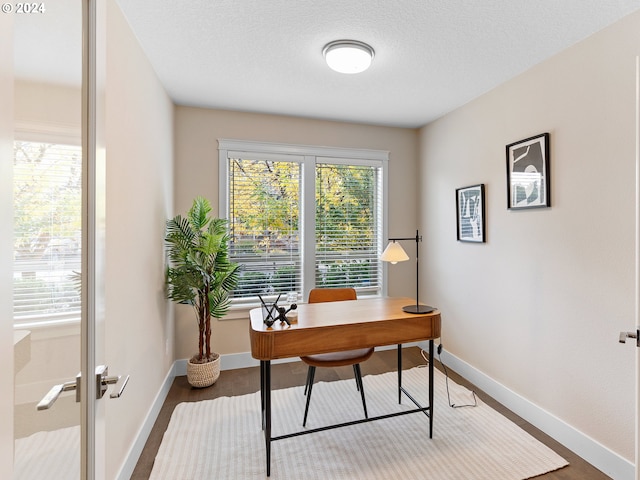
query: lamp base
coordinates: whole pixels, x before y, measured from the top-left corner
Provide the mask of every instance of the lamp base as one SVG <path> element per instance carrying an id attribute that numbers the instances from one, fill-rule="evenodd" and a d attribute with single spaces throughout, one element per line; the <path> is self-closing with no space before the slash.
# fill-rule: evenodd
<path id="1" fill-rule="evenodd" d="M 436 309 L 433 307 L 424 305 L 420 305 L 412 304 L 414 305 L 409 305 L 405 306 L 402 308 L 404 312 L 415 314 L 423 314 L 432 312 Z"/>

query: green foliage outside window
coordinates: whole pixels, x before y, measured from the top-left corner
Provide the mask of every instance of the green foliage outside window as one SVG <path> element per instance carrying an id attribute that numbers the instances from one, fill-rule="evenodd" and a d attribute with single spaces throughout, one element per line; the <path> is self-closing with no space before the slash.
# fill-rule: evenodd
<path id="1" fill-rule="evenodd" d="M 81 225 L 81 147 L 48 143 L 16 141 L 14 145 L 14 173 L 13 186 L 14 216 L 14 318 L 19 319 L 26 316 L 47 316 L 53 314 L 80 313 L 80 293 L 73 280 L 73 271 L 80 269 Z"/>
<path id="2" fill-rule="evenodd" d="M 301 285 L 300 205 L 301 201 L 301 165 L 297 162 L 234 159 L 230 160 L 230 184 L 231 254 L 234 260 L 245 265 L 234 294 L 235 298 L 300 291 Z M 367 287 L 377 275 L 377 207 L 379 171 L 376 167 L 327 164 L 317 164 L 315 170 L 316 286 L 342 286 Z"/>

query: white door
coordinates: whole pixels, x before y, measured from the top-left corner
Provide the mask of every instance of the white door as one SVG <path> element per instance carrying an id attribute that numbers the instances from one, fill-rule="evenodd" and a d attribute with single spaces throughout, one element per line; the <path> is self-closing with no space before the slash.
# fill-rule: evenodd
<path id="1" fill-rule="evenodd" d="M 2 251 L 10 254 L 0 258 L 3 302 L 1 337 L 3 347 L 10 335 L 12 348 L 1 348 L 0 361 L 13 366 L 9 376 L 5 369 L 0 384 L 12 403 L 8 407 L 11 417 L 1 422 L 0 449 L 4 466 L 9 465 L 15 479 L 100 479 L 104 477 L 104 400 L 95 372 L 102 363 L 104 349 L 102 345 L 104 289 L 101 283 L 103 264 L 104 151 L 101 132 L 103 104 L 96 92 L 103 76 L 104 42 L 99 38 L 105 31 L 99 27 L 104 20 L 104 0 L 58 0 L 44 3 L 4 3 L 1 22 L 12 24 L 13 32 L 1 25 L 14 65 L 10 80 L 12 97 L 13 110 L 0 108 L 0 125 L 11 122 L 11 131 L 2 130 L 1 139 L 12 137 L 2 144 L 2 165 L 13 165 L 8 180 L 2 174 L 2 205 L 13 205 L 13 215 L 2 209 L 0 219 L 6 225 L 14 225 L 13 236 L 2 233 Z"/>

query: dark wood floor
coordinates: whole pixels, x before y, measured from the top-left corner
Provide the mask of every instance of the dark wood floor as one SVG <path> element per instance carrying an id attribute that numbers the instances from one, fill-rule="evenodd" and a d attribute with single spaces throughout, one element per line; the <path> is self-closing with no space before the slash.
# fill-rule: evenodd
<path id="1" fill-rule="evenodd" d="M 187 382 L 185 377 L 176 377 L 147 442 L 132 476 L 131 480 L 141 480 L 148 479 L 153 466 L 154 459 L 174 408 L 180 402 L 192 402 L 226 396 L 236 396 L 255 392 L 259 390 L 259 367 L 226 371 L 222 371 L 220 377 L 212 387 L 201 389 L 194 389 Z M 450 379 L 475 391 L 480 399 L 505 416 L 552 449 L 568 461 L 570 465 L 560 470 L 536 477 L 536 480 L 604 480 L 610 478 L 575 454 L 510 411 L 455 373 L 448 369 Z M 303 385 L 306 379 L 306 366 L 301 361 L 272 365 L 272 385 L 274 389 Z M 396 350 L 388 350 L 375 353 L 368 361 L 362 364 L 362 375 L 379 374 L 396 370 L 397 357 Z M 330 368 L 321 368 L 317 370 L 315 381 L 331 381 L 352 378 L 353 371 L 350 367 Z M 403 358 L 403 368 L 409 368 L 426 363 L 418 347 L 404 349 Z M 436 367 L 441 368 L 440 364 L 436 361 Z"/>

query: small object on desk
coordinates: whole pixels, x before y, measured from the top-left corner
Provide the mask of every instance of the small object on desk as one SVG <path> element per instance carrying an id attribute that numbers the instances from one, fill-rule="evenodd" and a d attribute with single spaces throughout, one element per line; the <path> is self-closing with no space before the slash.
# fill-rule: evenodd
<path id="1" fill-rule="evenodd" d="M 291 326 L 291 322 L 286 315 L 291 311 L 297 309 L 297 304 L 294 303 L 290 305 L 289 309 L 276 305 L 281 295 L 279 295 L 275 302 L 270 306 L 265 303 L 262 297 L 259 294 L 258 296 L 262 304 L 263 321 L 269 329 L 277 320 Z M 297 322 L 297 315 L 296 320 Z"/>
<path id="2" fill-rule="evenodd" d="M 277 302 L 280 298 L 280 294 L 272 306 L 268 306 L 260 295 L 258 295 L 258 299 L 259 298 L 262 305 L 263 323 L 269 328 L 271 328 L 273 324 L 280 317 L 277 305 Z M 277 312 L 278 315 L 275 316 L 273 315 Z"/>
<path id="3" fill-rule="evenodd" d="M 286 301 L 290 306 L 289 310 L 286 313 L 288 318 L 291 323 L 297 323 L 297 306 L 298 294 L 295 290 L 287 293 Z"/>
<path id="4" fill-rule="evenodd" d="M 290 305 L 289 309 L 285 309 L 285 307 L 278 307 L 278 310 L 280 314 L 279 317 L 282 323 L 286 322 L 289 326 L 292 323 L 296 323 L 297 321 L 297 312 L 295 312 L 295 319 L 295 320 L 288 318 L 287 315 L 291 312 L 296 310 L 297 309 L 297 305 L 298 304 L 294 303 Z M 290 315 L 293 317 L 294 315 Z"/>
<path id="5" fill-rule="evenodd" d="M 298 309 L 297 308 L 297 303 L 296 305 L 295 303 L 291 305 L 289 309 L 287 309 L 284 307 L 277 306 L 277 304 L 273 304 L 277 310 L 278 314 L 277 320 L 280 320 L 281 324 L 286 323 L 287 325 L 291 325 L 291 321 L 289 319 L 286 315 L 292 310 Z"/>

